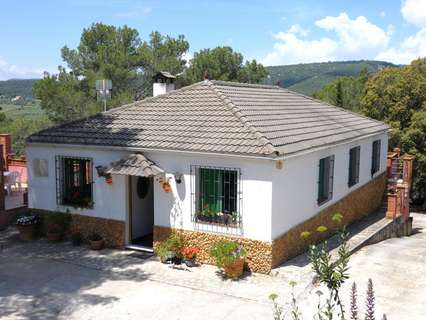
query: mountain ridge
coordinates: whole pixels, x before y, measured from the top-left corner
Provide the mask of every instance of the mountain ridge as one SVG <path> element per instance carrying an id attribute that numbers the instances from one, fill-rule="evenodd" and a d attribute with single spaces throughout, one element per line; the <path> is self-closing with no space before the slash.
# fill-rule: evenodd
<path id="1" fill-rule="evenodd" d="M 357 76 L 364 67 L 371 73 L 375 73 L 383 68 L 390 67 L 399 67 L 389 62 L 373 60 L 351 60 L 349 61 L 338 61 L 326 62 L 308 63 L 288 65 L 272 66 L 266 67 L 270 75 L 264 81 L 265 84 L 277 84 L 288 89 L 311 96 L 316 92 L 322 89 L 324 86 L 338 77 Z"/>

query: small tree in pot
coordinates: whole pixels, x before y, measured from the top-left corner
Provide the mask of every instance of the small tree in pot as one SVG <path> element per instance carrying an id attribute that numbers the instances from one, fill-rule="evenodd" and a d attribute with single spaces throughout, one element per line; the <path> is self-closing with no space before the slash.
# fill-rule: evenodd
<path id="1" fill-rule="evenodd" d="M 238 278 L 243 274 L 245 258 L 245 251 L 243 247 L 236 242 L 228 240 L 220 240 L 211 247 L 210 251 L 210 255 L 216 259 L 216 264 L 219 268 L 223 268 L 226 276 L 230 278 Z"/>
<path id="2" fill-rule="evenodd" d="M 96 233 L 92 233 L 89 238 L 90 246 L 91 250 L 100 250 L 102 249 L 104 245 L 104 241 L 102 237 L 97 233 L 95 232 Z"/>

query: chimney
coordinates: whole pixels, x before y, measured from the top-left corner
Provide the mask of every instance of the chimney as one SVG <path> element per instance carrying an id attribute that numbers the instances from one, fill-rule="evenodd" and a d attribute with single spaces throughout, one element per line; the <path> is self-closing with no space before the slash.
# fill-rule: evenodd
<path id="1" fill-rule="evenodd" d="M 153 78 L 154 81 L 153 86 L 153 95 L 154 97 L 174 90 L 175 88 L 175 79 L 176 77 L 168 72 L 164 71 L 159 71 Z"/>

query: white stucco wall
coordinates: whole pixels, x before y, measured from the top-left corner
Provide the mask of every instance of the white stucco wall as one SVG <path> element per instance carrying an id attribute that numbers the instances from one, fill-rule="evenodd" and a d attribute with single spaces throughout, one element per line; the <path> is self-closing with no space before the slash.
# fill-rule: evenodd
<path id="1" fill-rule="evenodd" d="M 125 220 L 127 209 L 127 183 L 125 176 L 116 176 L 112 185 L 106 184 L 104 178 L 98 178 L 95 167 L 99 165 L 104 165 L 112 161 L 115 161 L 127 153 L 118 151 L 106 151 L 86 149 L 48 146 L 48 147 L 28 145 L 26 151 L 29 166 L 28 175 L 29 191 L 28 195 L 29 207 L 39 209 L 64 212 L 68 209 L 71 212 L 94 217 L 100 217 L 117 220 Z M 93 159 L 93 197 L 94 205 L 93 209 L 77 209 L 70 207 L 57 205 L 56 198 L 56 182 L 55 159 L 55 155 L 66 156 L 87 157 Z M 34 159 L 48 159 L 48 177 L 35 177 L 33 168 L 33 163 Z"/>
<path id="2" fill-rule="evenodd" d="M 241 183 L 242 193 L 241 210 L 243 217 L 243 228 L 239 234 L 249 238 L 268 241 L 271 237 L 272 176 L 275 171 L 274 161 L 261 159 L 249 159 L 238 157 L 211 156 L 192 154 L 161 152 L 144 152 L 145 156 L 153 161 L 167 172 L 167 177 L 171 177 L 172 193 L 165 193 L 158 182 L 154 181 L 154 225 L 181 228 L 189 230 L 206 230 L 191 221 L 191 186 L 190 165 L 198 165 L 235 168 L 241 169 Z M 78 147 L 62 147 L 44 146 L 40 144 L 27 146 L 27 156 L 29 163 L 29 206 L 33 208 L 64 212 L 67 208 L 71 212 L 89 216 L 120 220 L 126 220 L 128 213 L 127 179 L 123 176 L 113 176 L 113 185 L 107 185 L 102 177 L 98 179 L 95 168 L 93 173 L 94 181 L 94 208 L 77 210 L 71 207 L 57 206 L 56 201 L 56 188 L 55 155 L 85 157 L 93 157 L 93 169 L 98 165 L 105 165 L 118 159 L 128 152 L 124 151 L 90 149 Z M 32 161 L 37 158 L 49 160 L 49 177 L 34 177 Z M 173 177 L 175 171 L 183 174 L 182 183 L 177 185 Z M 237 234 L 234 230 L 223 229 L 222 231 Z"/>
<path id="3" fill-rule="evenodd" d="M 274 161 L 263 159 L 253 159 L 208 155 L 152 151 L 144 152 L 145 156 L 164 169 L 167 177 L 171 177 L 172 193 L 165 193 L 158 182 L 154 181 L 154 225 L 181 228 L 189 230 L 207 230 L 191 220 L 191 208 L 192 207 L 190 165 L 237 168 L 241 170 L 241 183 L 242 193 L 241 210 L 243 221 L 242 236 L 258 240 L 269 241 L 276 238 L 296 225 L 308 219 L 323 209 L 339 200 L 352 191 L 371 180 L 371 156 L 372 142 L 377 139 L 381 139 L 381 161 L 380 170 L 376 175 L 386 170 L 387 135 L 386 133 L 341 145 L 327 148 L 295 157 L 285 158 L 283 169 L 277 169 Z M 29 206 L 33 208 L 64 212 L 67 208 L 56 204 L 56 188 L 55 155 L 86 157 L 93 157 L 93 167 L 105 165 L 122 157 L 130 151 L 104 150 L 76 147 L 62 147 L 39 145 L 28 145 L 27 154 L 29 165 Z M 78 209 L 68 208 L 72 212 L 90 216 L 121 220 L 126 220 L 128 215 L 128 187 L 127 178 L 123 176 L 114 176 L 112 185 L 106 184 L 104 178 L 98 178 L 94 169 L 94 209 Z M 320 206 L 317 205 L 318 163 L 320 159 L 330 155 L 335 155 L 333 199 Z M 347 182 L 348 178 L 349 148 L 361 145 L 359 183 L 349 188 Z M 37 158 L 49 160 L 49 177 L 34 177 L 32 161 Z M 173 175 L 177 172 L 183 174 L 182 184 L 176 184 Z"/>
<path id="4" fill-rule="evenodd" d="M 155 225 L 176 227 L 191 230 L 207 230 L 191 222 L 191 186 L 190 165 L 237 168 L 241 169 L 241 184 L 242 192 L 241 211 L 243 218 L 242 236 L 259 240 L 269 240 L 270 236 L 272 193 L 272 175 L 274 171 L 274 161 L 229 157 L 159 153 L 143 152 L 146 156 L 168 172 L 167 178 L 176 172 L 183 174 L 182 183 L 177 185 L 174 179 L 170 181 L 172 185 L 172 193 L 164 193 L 160 184 L 155 182 L 154 202 L 155 220 Z"/>
<path id="5" fill-rule="evenodd" d="M 334 146 L 306 154 L 289 158 L 284 161 L 284 165 L 282 170 L 276 170 L 273 179 L 272 226 L 271 235 L 273 240 L 288 230 L 302 222 L 310 218 L 323 209 L 343 198 L 344 196 L 368 182 L 372 179 L 371 175 L 372 143 L 374 140 L 381 139 L 381 153 L 380 170 L 375 175 L 375 177 L 386 170 L 386 160 L 388 145 L 387 133 L 378 135 L 338 146 Z M 319 160 L 330 155 L 335 155 L 334 170 L 334 177 L 333 196 L 331 200 L 319 206 L 317 203 L 318 187 L 318 170 Z M 360 146 L 360 163 L 359 182 L 355 185 L 349 188 L 348 184 L 349 152 L 350 148 Z"/>

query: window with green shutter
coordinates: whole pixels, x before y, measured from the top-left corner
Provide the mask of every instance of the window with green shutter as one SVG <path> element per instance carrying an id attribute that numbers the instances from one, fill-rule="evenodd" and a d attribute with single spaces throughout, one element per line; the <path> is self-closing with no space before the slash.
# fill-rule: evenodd
<path id="1" fill-rule="evenodd" d="M 57 200 L 58 204 L 80 207 L 92 207 L 93 203 L 92 176 L 92 160 L 87 158 L 66 157 L 58 156 L 56 158 L 57 184 Z"/>
<path id="2" fill-rule="evenodd" d="M 238 169 L 192 166 L 191 169 L 195 174 L 195 188 L 194 192 L 195 200 L 195 207 L 196 211 L 194 217 L 196 222 L 226 225 L 234 227 L 238 227 L 240 224 L 239 201 L 240 197 L 239 182 L 240 174 Z"/>
<path id="3" fill-rule="evenodd" d="M 319 164 L 318 192 L 318 196 L 317 201 L 319 205 L 331 199 L 333 194 L 333 190 L 334 168 L 334 155 L 320 159 Z"/>
<path id="4" fill-rule="evenodd" d="M 356 146 L 358 147 L 351 148 L 349 152 L 349 167 L 348 182 L 348 186 L 350 187 L 358 183 L 359 181 L 360 158 L 360 146 Z"/>
<path id="5" fill-rule="evenodd" d="M 381 144 L 381 140 L 374 140 L 372 146 L 372 157 L 371 170 L 371 174 L 372 176 L 377 172 L 380 170 L 380 154 Z"/>

